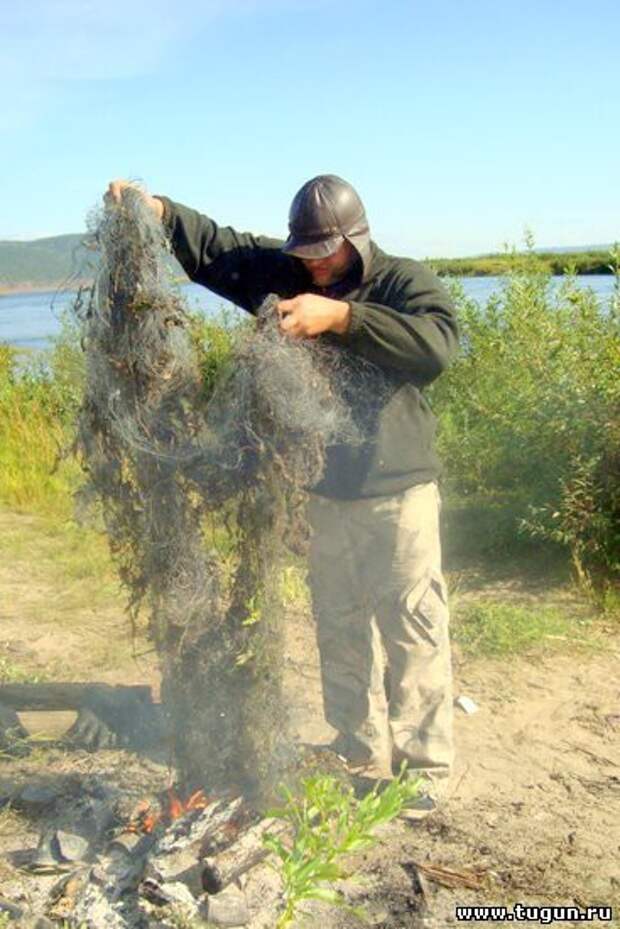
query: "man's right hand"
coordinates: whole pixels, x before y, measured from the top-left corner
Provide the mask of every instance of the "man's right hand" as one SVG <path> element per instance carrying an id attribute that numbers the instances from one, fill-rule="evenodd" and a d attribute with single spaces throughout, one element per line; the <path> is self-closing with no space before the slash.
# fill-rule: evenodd
<path id="1" fill-rule="evenodd" d="M 117 179 L 110 182 L 106 193 L 104 199 L 109 198 L 117 203 L 121 202 L 123 190 L 131 188 L 139 192 L 142 196 L 149 207 L 160 221 L 163 219 L 164 208 L 162 202 L 158 198 L 150 196 L 140 185 L 135 182 L 123 179 Z"/>

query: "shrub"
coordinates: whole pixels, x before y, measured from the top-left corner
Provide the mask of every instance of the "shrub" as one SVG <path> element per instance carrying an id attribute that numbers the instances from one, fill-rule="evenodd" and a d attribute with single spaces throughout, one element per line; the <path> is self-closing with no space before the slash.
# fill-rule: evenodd
<path id="1" fill-rule="evenodd" d="M 613 300 L 611 307 L 603 307 L 591 291 L 579 289 L 570 274 L 558 291 L 551 291 L 549 274 L 540 270 L 540 264 L 533 255 L 531 263 L 519 257 L 500 290 L 482 308 L 456 291 L 463 337 L 463 351 L 451 370 L 433 386 L 432 399 L 440 420 L 440 445 L 450 486 L 457 494 L 509 500 L 516 513 L 514 529 L 568 548 L 579 578 L 617 578 L 619 569 L 620 488 L 618 478 L 620 459 L 620 341 L 620 314 Z"/>

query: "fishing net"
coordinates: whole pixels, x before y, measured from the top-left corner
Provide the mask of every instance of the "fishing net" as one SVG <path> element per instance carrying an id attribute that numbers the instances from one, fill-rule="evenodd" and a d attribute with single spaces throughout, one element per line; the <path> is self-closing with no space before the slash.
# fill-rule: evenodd
<path id="1" fill-rule="evenodd" d="M 163 674 L 162 696 L 169 715 L 177 765 L 186 786 L 229 787 L 233 784 L 252 795 L 273 783 L 292 759 L 282 689 L 283 625 L 279 578 L 284 559 L 304 551 L 309 535 L 303 509 L 307 492 L 321 477 L 329 444 L 362 442 L 365 433 L 351 396 L 378 396 L 378 372 L 324 340 L 292 340 L 279 332 L 275 296 L 264 301 L 255 324 L 239 328 L 233 336 L 230 355 L 207 390 L 192 321 L 178 290 L 171 284 L 164 231 L 138 191 L 128 189 L 119 204 L 108 205 L 93 219 L 92 232 L 101 256 L 97 280 L 89 299 L 76 301 L 86 358 L 86 387 L 78 425 L 77 446 L 88 476 L 80 500 L 100 506 L 110 545 L 129 597 L 131 615 L 146 607 Z"/>

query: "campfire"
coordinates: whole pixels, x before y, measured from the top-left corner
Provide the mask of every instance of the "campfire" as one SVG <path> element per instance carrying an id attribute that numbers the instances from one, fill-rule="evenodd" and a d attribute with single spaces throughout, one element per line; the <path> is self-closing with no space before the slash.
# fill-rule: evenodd
<path id="1" fill-rule="evenodd" d="M 133 813 L 127 827 L 127 831 L 137 833 L 151 834 L 157 826 L 169 824 L 194 810 L 205 810 L 214 799 L 207 798 L 202 789 L 197 790 L 185 801 L 181 800 L 172 786 L 167 791 L 167 803 L 164 811 L 154 809 L 152 804 L 146 800 L 140 801 Z"/>
<path id="2" fill-rule="evenodd" d="M 73 773 L 57 776 L 37 775 L 5 801 L 37 825 L 40 833 L 36 848 L 15 851 L 9 859 L 21 878 L 0 889 L 0 909 L 20 925 L 49 929 L 54 925 L 92 929 L 174 929 L 184 921 L 199 919 L 215 926 L 273 927 L 276 923 L 280 892 L 279 879 L 266 862 L 269 852 L 262 842 L 266 832 L 282 834 L 282 822 L 262 818 L 244 796 L 224 791 L 209 793 L 204 788 L 187 793 L 172 782 L 160 793 L 131 802 L 113 779 Z M 2 688 L 2 696 L 13 713 L 8 722 L 19 723 L 16 711 L 35 706 L 41 711 L 74 706 L 79 711 L 85 693 L 104 693 L 109 707 L 113 697 L 127 708 L 125 688 L 117 692 L 102 685 L 62 685 L 13 685 Z M 138 711 L 154 708 L 149 694 L 139 693 Z M 87 758 L 107 757 L 98 751 Z M 141 765 L 136 755 L 130 764 Z M 124 722 L 131 728 L 128 711 Z M 166 770 L 159 768 L 163 780 Z"/>
<path id="3" fill-rule="evenodd" d="M 25 874 L 32 874 L 34 891 L 28 894 L 30 906 L 26 907 L 0 896 L 0 911 L 39 929 L 57 924 L 94 929 L 173 929 L 182 921 L 201 920 L 215 926 L 274 927 L 279 904 L 279 882 L 273 870 L 265 865 L 269 852 L 262 843 L 266 831 L 282 833 L 282 823 L 260 817 L 241 796 L 208 796 L 201 789 L 182 799 L 174 788 L 168 788 L 160 804 L 145 800 L 135 805 L 126 821 L 109 828 L 115 818 L 116 794 L 99 786 L 95 795 L 75 797 L 72 805 L 76 823 L 73 828 L 44 827 L 36 849 L 15 853 L 13 862 Z M 98 820 L 99 830 L 88 832 L 84 823 Z M 33 788 L 22 791 L 26 800 L 35 796 Z"/>

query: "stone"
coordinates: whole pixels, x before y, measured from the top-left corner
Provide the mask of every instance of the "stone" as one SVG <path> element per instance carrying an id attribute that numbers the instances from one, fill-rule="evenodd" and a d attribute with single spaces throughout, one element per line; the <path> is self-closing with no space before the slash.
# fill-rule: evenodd
<path id="1" fill-rule="evenodd" d="M 228 927 L 245 926 L 250 920 L 250 914 L 245 894 L 235 888 L 227 888 L 215 896 L 209 896 L 202 908 L 204 916 L 208 922 L 217 926 Z"/>
<path id="2" fill-rule="evenodd" d="M 116 837 L 110 841 L 107 847 L 106 854 L 113 856 L 123 854 L 131 858 L 135 858 L 142 857 L 148 854 L 155 841 L 153 835 L 141 835 L 137 833 L 126 832 Z"/>
<path id="3" fill-rule="evenodd" d="M 55 804 L 61 796 L 61 790 L 56 786 L 49 784 L 30 784 L 22 789 L 16 799 L 16 806 L 28 812 L 38 813 L 47 808 Z"/>
<path id="4" fill-rule="evenodd" d="M 23 908 L 5 898 L 0 896 L 0 915 L 7 916 L 12 920 L 17 921 L 22 919 L 24 915 L 24 911 Z"/>
<path id="5" fill-rule="evenodd" d="M 89 847 L 88 841 L 81 836 L 69 833 L 61 830 L 56 830 L 56 839 L 61 857 L 63 860 L 77 862 L 85 859 L 88 853 Z"/>

